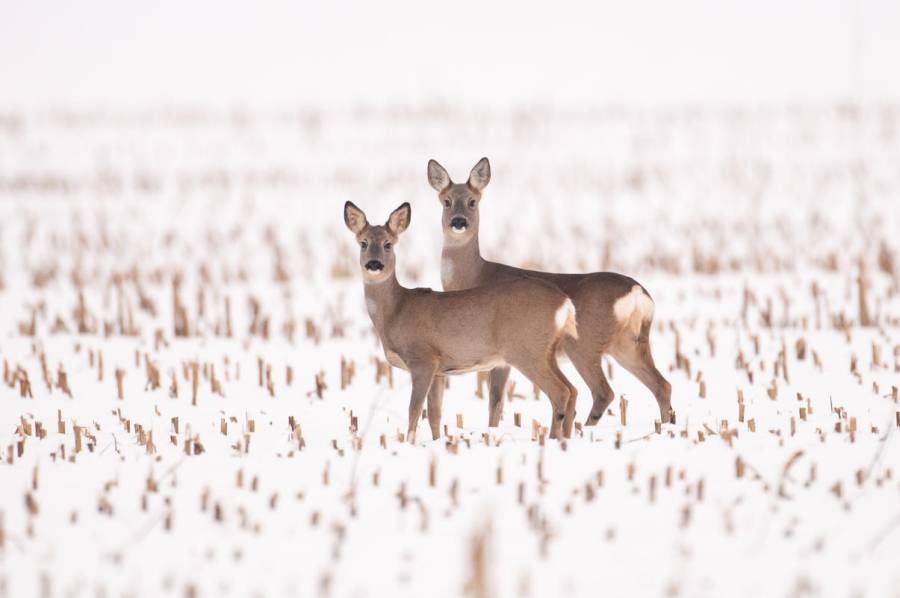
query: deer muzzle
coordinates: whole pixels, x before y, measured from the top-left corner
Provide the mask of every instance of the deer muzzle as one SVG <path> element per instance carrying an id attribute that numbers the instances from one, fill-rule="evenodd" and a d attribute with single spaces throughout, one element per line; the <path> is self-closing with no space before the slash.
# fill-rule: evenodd
<path id="1" fill-rule="evenodd" d="M 450 223 L 451 229 L 455 232 L 460 233 L 465 231 L 468 227 L 468 222 L 466 218 L 462 217 L 454 217 Z"/>

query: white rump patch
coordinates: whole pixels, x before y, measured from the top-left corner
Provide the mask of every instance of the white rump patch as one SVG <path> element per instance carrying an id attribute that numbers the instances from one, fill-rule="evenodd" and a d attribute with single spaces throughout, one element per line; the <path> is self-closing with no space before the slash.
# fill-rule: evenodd
<path id="1" fill-rule="evenodd" d="M 615 317 L 623 326 L 630 328 L 635 335 L 639 334 L 643 322 L 651 320 L 654 314 L 655 309 L 655 305 L 648 295 L 644 293 L 639 285 L 634 285 L 629 293 L 618 299 L 614 304 L 613 309 Z"/>
<path id="2" fill-rule="evenodd" d="M 570 298 L 567 298 L 555 313 L 555 324 L 557 330 L 566 332 L 570 336 L 577 339 L 576 314 L 576 309 Z"/>

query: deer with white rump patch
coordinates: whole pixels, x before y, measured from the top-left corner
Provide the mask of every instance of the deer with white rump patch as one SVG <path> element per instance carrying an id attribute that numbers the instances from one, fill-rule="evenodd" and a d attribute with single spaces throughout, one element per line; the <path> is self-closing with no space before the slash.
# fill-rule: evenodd
<path id="1" fill-rule="evenodd" d="M 433 159 L 429 161 L 427 171 L 428 183 L 436 190 L 443 209 L 442 221 L 443 239 L 441 274 L 444 291 L 467 289 L 505 282 L 523 277 L 535 277 L 553 283 L 571 298 L 578 312 L 579 338 L 564 339 L 562 347 L 592 392 L 593 405 L 585 424 L 595 425 L 613 399 L 613 392 L 602 370 L 601 355 L 608 354 L 649 388 L 656 398 L 662 423 L 675 423 L 671 405 L 671 385 L 656 368 L 651 352 L 649 340 L 655 305 L 645 289 L 632 278 L 613 272 L 599 272 L 583 274 L 560 274 L 527 270 L 485 260 L 481 255 L 478 242 L 479 206 L 483 190 L 490 181 L 491 171 L 488 159 L 483 157 L 471 171 L 466 183 L 454 184 L 445 169 Z M 498 425 L 502 412 L 502 395 L 509 373 L 509 367 L 497 367 L 490 372 L 489 427 Z"/>
<path id="2" fill-rule="evenodd" d="M 364 212 L 348 201 L 344 208 L 345 223 L 354 234 L 360 247 L 359 261 L 362 271 L 367 309 L 389 364 L 409 371 L 412 379 L 408 431 L 409 442 L 414 442 L 416 429 L 427 394 L 427 414 L 433 438 L 439 439 L 444 376 L 499 367 L 514 367 L 545 391 L 552 403 L 551 438 L 558 438 L 562 429 L 571 429 L 576 391 L 559 369 L 556 359 L 557 350 L 564 339 L 577 337 L 574 306 L 568 297 L 553 285 L 534 278 L 519 278 L 500 285 L 454 292 L 435 292 L 430 289 L 411 289 L 401 286 L 396 279 L 394 245 L 411 221 L 411 208 L 407 202 L 395 210 L 384 225 L 369 225 Z"/>

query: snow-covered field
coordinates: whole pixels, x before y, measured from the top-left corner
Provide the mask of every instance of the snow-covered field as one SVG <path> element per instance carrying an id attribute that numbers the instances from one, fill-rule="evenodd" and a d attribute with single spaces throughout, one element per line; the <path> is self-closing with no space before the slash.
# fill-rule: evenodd
<path id="1" fill-rule="evenodd" d="M 888 596 L 900 593 L 900 333 L 900 106 L 808 105 L 738 109 L 522 108 L 481 110 L 432 104 L 334 109 L 300 106 L 214 110 L 178 108 L 114 111 L 75 109 L 0 113 L 0 347 L 5 379 L 0 394 L 0 596 L 406 596 L 632 596 Z M 481 247 L 486 256 L 509 263 L 562 271 L 617 270 L 641 280 L 657 302 L 652 344 L 657 364 L 672 384 L 677 424 L 656 429 L 657 407 L 650 393 L 613 361 L 606 365 L 617 398 L 598 426 L 581 428 L 564 443 L 540 438 L 550 416 L 549 402 L 515 371 L 501 427 L 487 428 L 487 403 L 473 374 L 452 378 L 444 399 L 444 438 L 432 443 L 423 420 L 415 447 L 403 442 L 410 383 L 406 372 L 387 369 L 366 312 L 353 239 L 341 220 L 344 200 L 351 200 L 379 221 L 404 200 L 412 204 L 412 225 L 396 248 L 401 283 L 439 288 L 440 208 L 425 176 L 427 158 L 435 157 L 459 180 L 482 155 L 490 156 L 494 175 L 481 206 Z M 567 361 L 562 367 L 579 390 L 578 422 L 590 411 L 590 393 Z"/>

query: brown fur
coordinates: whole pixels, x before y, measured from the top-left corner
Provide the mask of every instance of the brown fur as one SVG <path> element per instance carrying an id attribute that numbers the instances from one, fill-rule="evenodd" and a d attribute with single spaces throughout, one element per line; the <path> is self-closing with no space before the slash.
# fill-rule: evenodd
<path id="1" fill-rule="evenodd" d="M 515 367 L 546 391 L 554 408 L 550 429 L 551 437 L 558 437 L 562 429 L 572 429 L 567 413 L 574 417 L 574 389 L 556 365 L 556 349 L 576 329 L 569 298 L 553 285 L 535 278 L 518 278 L 499 285 L 454 292 L 436 292 L 429 289 L 410 289 L 401 286 L 396 279 L 393 246 L 411 221 L 409 203 L 394 211 L 384 226 L 370 226 L 361 210 L 348 201 L 345 207 L 345 222 L 359 242 L 367 308 L 388 360 L 392 365 L 409 371 L 413 381 L 409 412 L 409 435 L 412 443 L 427 393 L 429 422 L 434 439 L 439 438 L 441 405 L 444 383 L 443 376 L 498 367 Z M 383 264 L 383 269 L 373 272 L 365 266 L 373 260 Z M 569 310 L 568 317 L 562 322 L 556 321 L 559 308 Z"/>
<path id="2" fill-rule="evenodd" d="M 444 290 L 459 290 L 493 285 L 524 277 L 538 278 L 554 284 L 571 298 L 576 308 L 579 325 L 577 339 L 567 338 L 563 343 L 563 348 L 592 392 L 593 406 L 585 424 L 595 425 L 613 399 L 613 393 L 602 370 L 601 355 L 608 354 L 639 379 L 655 395 L 660 411 L 661 422 L 674 422 L 674 413 L 671 408 L 671 387 L 655 366 L 649 344 L 652 316 L 633 312 L 622 320 L 617 319 L 614 308 L 616 302 L 631 293 L 636 284 L 649 300 L 649 293 L 632 278 L 614 272 L 600 272 L 581 274 L 563 274 L 526 270 L 486 260 L 481 256 L 478 240 L 479 206 L 484 188 L 490 180 L 490 166 L 487 158 L 482 158 L 473 169 L 468 182 L 460 184 L 453 183 L 445 169 L 432 159 L 428 165 L 428 181 L 435 189 L 443 206 L 442 225 L 444 241 L 441 272 Z M 491 392 L 489 425 L 497 426 L 502 408 L 502 391 L 509 374 L 509 368 L 495 368 L 491 373 Z M 453 219 L 466 218 L 468 225 L 464 231 L 456 231 L 450 226 Z M 478 180 L 477 188 L 472 182 L 473 177 Z"/>

